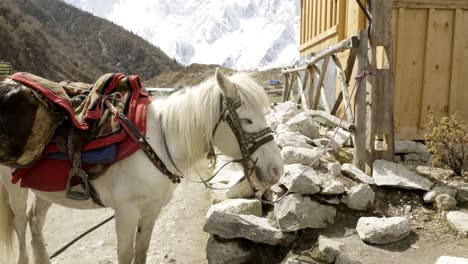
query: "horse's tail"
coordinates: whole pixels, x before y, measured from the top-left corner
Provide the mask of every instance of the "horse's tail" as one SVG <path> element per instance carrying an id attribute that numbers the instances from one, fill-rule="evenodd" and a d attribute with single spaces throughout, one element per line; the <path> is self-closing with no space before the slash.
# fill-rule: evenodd
<path id="1" fill-rule="evenodd" d="M 8 193 L 4 185 L 0 183 L 0 250 L 1 256 L 8 256 L 12 253 L 13 245 L 14 215 L 11 208 L 9 204 L 9 200 Z"/>

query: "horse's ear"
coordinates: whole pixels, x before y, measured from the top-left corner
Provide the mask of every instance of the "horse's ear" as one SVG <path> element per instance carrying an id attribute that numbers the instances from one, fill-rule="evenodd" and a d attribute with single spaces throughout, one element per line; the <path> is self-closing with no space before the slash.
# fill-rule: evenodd
<path id="1" fill-rule="evenodd" d="M 237 95 L 237 89 L 235 85 L 225 76 L 219 68 L 216 68 L 216 70 L 215 75 L 218 86 L 224 95 L 225 95 L 230 98 L 235 98 Z"/>

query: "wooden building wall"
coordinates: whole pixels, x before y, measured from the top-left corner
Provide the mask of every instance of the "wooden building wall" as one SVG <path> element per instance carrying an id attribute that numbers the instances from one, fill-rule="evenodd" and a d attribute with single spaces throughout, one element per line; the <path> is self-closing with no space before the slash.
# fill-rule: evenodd
<path id="1" fill-rule="evenodd" d="M 394 0 L 392 14 L 392 30 L 394 50 L 395 105 L 395 135 L 397 139 L 422 139 L 424 134 L 424 127 L 427 122 L 427 115 L 429 108 L 442 110 L 445 114 L 452 114 L 456 111 L 460 112 L 464 119 L 468 121 L 468 0 Z M 300 54 L 306 55 L 336 43 L 350 36 L 357 35 L 358 31 L 365 28 L 365 19 L 354 0 L 301 0 L 301 39 Z M 341 54 L 340 58 L 345 59 L 347 54 Z M 331 19 L 326 16 L 332 12 Z"/>

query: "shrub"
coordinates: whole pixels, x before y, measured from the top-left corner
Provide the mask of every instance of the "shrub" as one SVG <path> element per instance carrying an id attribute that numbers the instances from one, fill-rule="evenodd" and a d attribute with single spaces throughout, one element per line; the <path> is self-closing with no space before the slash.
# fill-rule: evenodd
<path id="1" fill-rule="evenodd" d="M 468 125 L 464 123 L 457 113 L 456 113 L 450 117 L 443 116 L 436 114 L 433 110 L 429 110 L 429 121 L 427 125 L 429 132 L 425 134 L 426 143 L 429 151 L 432 154 L 431 159 L 433 165 L 443 165 L 452 169 L 456 174 L 461 176 L 465 163 L 466 165 L 468 156 L 466 152 L 468 143 Z"/>

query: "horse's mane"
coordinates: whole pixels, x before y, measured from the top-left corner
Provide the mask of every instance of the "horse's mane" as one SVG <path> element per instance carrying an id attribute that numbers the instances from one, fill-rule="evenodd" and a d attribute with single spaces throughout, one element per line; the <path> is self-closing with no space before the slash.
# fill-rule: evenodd
<path id="1" fill-rule="evenodd" d="M 186 147 L 188 160 L 192 163 L 203 157 L 203 153 L 207 152 L 215 125 L 218 121 L 220 114 L 220 103 L 221 92 L 217 85 L 215 78 L 210 78 L 199 86 L 195 88 L 185 90 L 178 92 L 163 100 L 158 100 L 157 106 L 162 117 L 162 125 L 165 133 L 175 136 L 179 139 L 182 145 Z M 236 85 L 238 98 L 248 109 L 262 115 L 269 104 L 268 98 L 263 88 L 252 79 L 249 75 L 242 73 L 238 73 L 228 78 Z"/>

